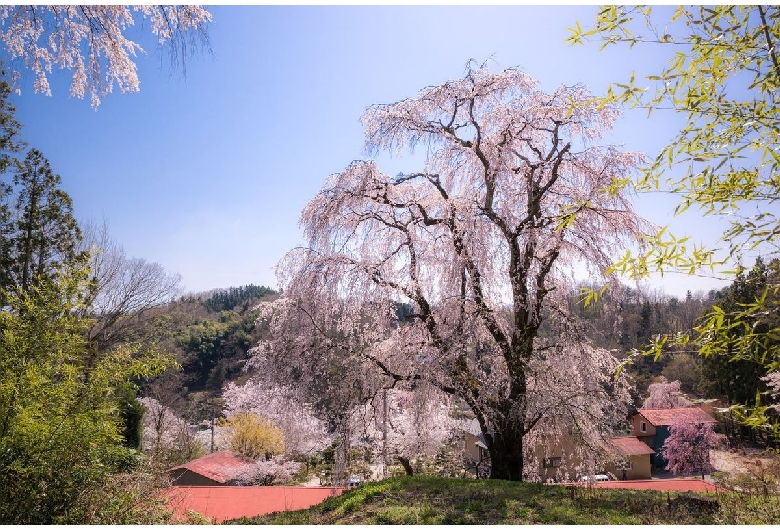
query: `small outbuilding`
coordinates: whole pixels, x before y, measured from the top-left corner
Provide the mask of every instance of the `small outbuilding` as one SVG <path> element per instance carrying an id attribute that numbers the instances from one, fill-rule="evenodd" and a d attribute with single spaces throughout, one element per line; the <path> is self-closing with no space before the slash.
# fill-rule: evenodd
<path id="1" fill-rule="evenodd" d="M 174 486 L 224 486 L 240 472 L 254 463 L 250 460 L 230 451 L 219 451 L 172 468 L 167 470 Z"/>
<path id="2" fill-rule="evenodd" d="M 656 452 L 644 442 L 633 436 L 626 436 L 606 439 L 614 454 L 613 461 L 606 464 L 604 469 L 619 479 L 624 480 L 630 480 L 651 479 L 651 458 Z"/>

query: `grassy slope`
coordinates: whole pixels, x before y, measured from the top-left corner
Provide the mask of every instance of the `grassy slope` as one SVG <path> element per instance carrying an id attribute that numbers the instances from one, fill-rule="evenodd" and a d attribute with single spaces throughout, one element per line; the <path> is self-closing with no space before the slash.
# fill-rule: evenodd
<path id="1" fill-rule="evenodd" d="M 448 479 L 428 477 L 403 477 L 364 485 L 309 509 L 233 521 L 242 524 L 607 524 L 713 524 L 717 505 L 713 497 L 704 494 L 665 492 L 550 486 L 491 480 Z"/>

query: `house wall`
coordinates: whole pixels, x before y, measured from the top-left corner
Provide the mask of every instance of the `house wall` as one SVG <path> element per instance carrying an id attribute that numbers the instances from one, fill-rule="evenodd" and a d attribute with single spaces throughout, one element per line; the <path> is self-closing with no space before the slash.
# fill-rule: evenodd
<path id="1" fill-rule="evenodd" d="M 184 469 L 179 469 L 169 472 L 174 486 L 225 486 L 223 484 L 199 474 L 195 473 L 190 470 Z"/>
<path id="2" fill-rule="evenodd" d="M 530 451 L 537 463 L 536 476 L 527 476 L 526 480 L 557 481 L 576 481 L 580 476 L 593 472 L 600 473 L 608 470 L 620 479 L 622 471 L 616 473 L 614 463 L 610 469 L 605 458 L 598 461 L 585 461 L 578 451 L 581 442 L 575 435 L 565 435 L 561 436 L 556 433 L 548 436 L 542 435 L 536 438 L 537 442 L 533 448 L 529 448 L 526 440 L 526 451 Z M 489 463 L 488 452 L 475 444 L 481 439 L 472 433 L 464 432 L 464 459 L 469 459 L 473 462 L 481 462 Z M 650 478 L 650 455 L 638 455 L 636 462 L 632 461 L 632 469 L 627 471 L 631 478 Z M 546 466 L 545 462 L 555 458 L 560 459 L 560 466 Z M 530 454 L 526 453 L 526 459 Z"/>
<path id="3" fill-rule="evenodd" d="M 668 427 L 664 426 L 660 426 L 656 427 L 640 414 L 635 414 L 631 421 L 631 433 L 657 452 L 651 458 L 651 468 L 659 469 L 663 469 L 667 463 L 660 455 L 660 449 L 666 439 L 669 435 Z M 646 433 L 641 430 L 642 422 L 646 424 Z"/>
<path id="4" fill-rule="evenodd" d="M 656 452 L 653 458 L 653 464 L 656 469 L 662 469 L 666 467 L 667 461 L 661 457 L 660 451 L 665 441 L 670 436 L 669 427 L 667 426 L 659 426 L 656 430 L 656 434 L 654 438 L 653 443 L 651 446 Z"/>
<path id="5" fill-rule="evenodd" d="M 646 454 L 644 455 L 633 455 L 630 457 L 631 469 L 627 469 L 625 480 L 632 480 L 651 479 L 651 457 L 652 455 Z M 614 463 L 609 463 L 605 465 L 605 471 L 614 474 L 619 480 L 623 480 L 623 472 L 622 467 Z"/>
<path id="6" fill-rule="evenodd" d="M 635 414 L 632 419 L 631 424 L 631 435 L 639 438 L 650 446 L 652 447 L 652 443 L 648 443 L 644 438 L 654 438 L 656 434 L 656 427 L 652 424 L 649 421 L 639 414 Z M 641 424 L 646 423 L 646 431 L 641 431 Z"/>
<path id="7" fill-rule="evenodd" d="M 553 436 L 546 437 L 542 436 L 540 441 L 533 450 L 533 455 L 538 463 L 537 477 L 526 477 L 530 480 L 542 479 L 542 481 L 555 480 L 561 481 L 574 480 L 587 471 L 588 466 L 584 466 L 582 460 L 576 453 L 578 443 L 573 436 L 565 436 L 561 437 Z M 476 445 L 480 438 L 468 432 L 464 432 L 464 457 L 474 462 L 489 462 L 489 457 L 486 450 Z M 560 458 L 560 466 L 552 467 L 544 467 L 544 461 L 550 458 Z"/>
<path id="8" fill-rule="evenodd" d="M 538 474 L 542 481 L 575 481 L 582 475 L 588 473 L 591 467 L 597 472 L 604 470 L 602 464 L 594 462 L 590 463 L 585 461 L 578 453 L 577 449 L 580 443 L 577 438 L 571 435 L 561 436 L 542 436 L 539 443 L 534 447 L 533 452 L 538 464 Z M 545 459 L 560 458 L 560 466 L 554 467 L 545 467 Z"/>
<path id="9" fill-rule="evenodd" d="M 466 432 L 465 435 L 464 445 L 465 449 L 465 457 L 466 457 L 475 462 L 479 462 L 479 461 L 484 459 L 483 455 L 487 452 L 482 448 L 476 445 L 480 438 L 473 434 Z"/>

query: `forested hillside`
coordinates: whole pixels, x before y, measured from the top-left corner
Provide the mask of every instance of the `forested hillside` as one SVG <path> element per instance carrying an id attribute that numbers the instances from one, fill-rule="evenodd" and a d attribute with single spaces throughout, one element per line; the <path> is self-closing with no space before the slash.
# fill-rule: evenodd
<path id="1" fill-rule="evenodd" d="M 273 300 L 277 293 L 268 287 L 249 285 L 216 290 L 198 295 L 189 295 L 156 310 L 143 333 L 149 341 L 174 354 L 181 367 L 181 371 L 172 371 L 144 386 L 144 394 L 154 396 L 157 387 L 178 388 L 177 400 L 195 405 L 211 398 L 218 398 L 227 382 L 244 380 L 247 376 L 243 370 L 249 349 L 257 344 L 260 334 L 255 325 L 258 314 L 256 307 L 259 302 Z M 654 336 L 688 333 L 717 305 L 725 311 L 731 311 L 736 304 L 749 302 L 765 288 L 768 277 L 777 267 L 777 261 L 768 265 L 759 259 L 754 268 L 737 278 L 733 285 L 717 291 L 688 293 L 680 298 L 666 294 L 658 289 L 640 289 L 624 286 L 620 301 L 608 292 L 597 301 L 584 305 L 579 291 L 571 292 L 568 309 L 581 323 L 593 345 L 609 350 L 620 359 L 630 356 L 631 351 L 647 348 Z M 683 392 L 697 398 L 718 398 L 725 404 L 754 404 L 756 393 L 766 392 L 768 386 L 759 379 L 767 374 L 759 360 L 731 360 L 726 354 L 702 358 L 695 349 L 671 345 L 656 359 L 654 355 L 637 355 L 626 368 L 636 384 L 637 407 L 646 396 L 649 384 L 660 377 L 681 382 Z M 204 419 L 202 411 L 193 417 Z"/>
<path id="2" fill-rule="evenodd" d="M 257 345 L 259 338 L 255 324 L 258 314 L 255 307 L 260 301 L 273 299 L 276 295 L 275 290 L 262 286 L 249 285 L 212 290 L 206 293 L 183 296 L 178 300 L 157 308 L 138 333 L 138 338 L 151 347 L 161 349 L 172 355 L 180 367 L 142 384 L 142 395 L 157 399 L 194 423 L 211 418 L 212 409 L 227 382 L 241 380 L 245 377 L 243 370 L 250 349 Z"/>

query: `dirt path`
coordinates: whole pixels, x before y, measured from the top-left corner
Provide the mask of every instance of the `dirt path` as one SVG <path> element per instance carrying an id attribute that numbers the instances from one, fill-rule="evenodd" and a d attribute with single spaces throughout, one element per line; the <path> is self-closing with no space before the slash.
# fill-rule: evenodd
<path id="1" fill-rule="evenodd" d="M 760 459 L 765 465 L 777 458 L 769 456 L 758 450 L 749 450 L 711 450 L 710 455 L 711 463 L 716 471 L 725 472 L 731 474 L 735 474 L 745 472 L 746 468 L 746 464 L 755 462 Z"/>

